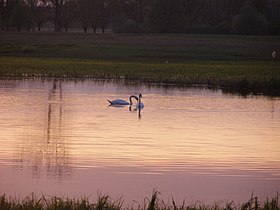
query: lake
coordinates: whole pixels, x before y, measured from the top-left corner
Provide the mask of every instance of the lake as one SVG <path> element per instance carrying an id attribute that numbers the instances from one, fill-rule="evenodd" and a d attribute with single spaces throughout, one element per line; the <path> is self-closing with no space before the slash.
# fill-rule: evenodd
<path id="1" fill-rule="evenodd" d="M 31 80 L 0 80 L 0 195 L 24 196 L 34 192 L 39 195 L 59 195 L 79 198 L 87 194 L 94 199 L 98 193 L 108 194 L 115 199 L 122 197 L 129 205 L 135 200 L 140 203 L 156 189 L 161 193 L 160 198 L 169 201 L 172 197 L 181 204 L 183 200 L 190 202 L 201 201 L 207 203 L 228 200 L 238 202 L 247 201 L 253 193 L 263 199 L 274 196 L 280 189 L 280 97 L 252 96 L 254 95 L 243 96 L 226 93 L 219 89 L 196 88 L 148 85 L 99 80 L 93 81 L 70 81 L 29 79 Z M 142 101 L 145 105 L 144 109 L 138 110 L 133 106 L 116 107 L 108 106 L 107 99 L 111 100 L 120 98 L 127 100 L 130 95 L 139 95 L 141 92 L 143 96 Z"/>

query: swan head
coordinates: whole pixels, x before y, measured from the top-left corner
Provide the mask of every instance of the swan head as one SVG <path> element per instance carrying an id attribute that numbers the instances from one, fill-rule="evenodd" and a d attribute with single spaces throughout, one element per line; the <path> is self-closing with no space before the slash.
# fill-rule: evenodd
<path id="1" fill-rule="evenodd" d="M 142 94 L 140 93 L 139 95 L 139 99 L 142 98 Z"/>

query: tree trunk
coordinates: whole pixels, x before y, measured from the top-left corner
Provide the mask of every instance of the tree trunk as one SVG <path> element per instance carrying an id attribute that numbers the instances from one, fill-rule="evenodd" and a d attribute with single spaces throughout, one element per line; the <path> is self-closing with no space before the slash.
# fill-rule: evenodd
<path id="1" fill-rule="evenodd" d="M 56 7 L 55 16 L 55 32 L 58 32 L 59 31 L 58 26 L 58 15 L 59 17 L 58 13 L 58 9 Z"/>
<path id="2" fill-rule="evenodd" d="M 60 6 L 57 5 L 55 9 L 55 32 L 60 32 L 61 30 L 61 10 Z"/>
<path id="3" fill-rule="evenodd" d="M 41 30 L 41 23 L 37 23 L 37 31 L 40 32 Z"/>

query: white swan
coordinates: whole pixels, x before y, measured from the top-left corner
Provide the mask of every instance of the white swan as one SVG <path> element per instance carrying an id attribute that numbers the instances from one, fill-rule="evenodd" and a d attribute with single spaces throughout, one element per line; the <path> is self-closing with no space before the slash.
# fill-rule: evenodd
<path id="1" fill-rule="evenodd" d="M 137 101 L 136 108 L 139 109 L 143 109 L 144 108 L 144 104 L 145 103 L 141 102 L 142 95 L 140 92 L 138 99 L 138 103 Z"/>
<path id="2" fill-rule="evenodd" d="M 138 97 L 133 95 L 132 94 L 129 98 L 129 101 L 131 102 L 124 101 L 126 100 L 118 99 L 112 101 L 108 100 L 107 100 L 110 104 L 110 106 L 119 106 L 128 105 L 132 105 L 132 98 L 135 98 L 138 102 Z"/>

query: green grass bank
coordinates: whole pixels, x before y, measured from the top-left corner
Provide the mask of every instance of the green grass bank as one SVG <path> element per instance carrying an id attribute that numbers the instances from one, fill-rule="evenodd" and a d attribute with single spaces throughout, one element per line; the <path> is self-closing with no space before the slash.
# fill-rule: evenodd
<path id="1" fill-rule="evenodd" d="M 164 35 L 154 34 L 146 35 L 100 34 L 94 35 L 90 34 L 62 33 L 0 33 L 0 74 L 2 78 L 34 77 L 74 79 L 99 78 L 106 79 L 121 79 L 127 81 L 189 85 L 196 84 L 214 86 L 248 92 L 280 95 L 280 61 L 271 59 L 271 52 L 280 48 L 280 37 L 208 35 Z"/>
<path id="2" fill-rule="evenodd" d="M 279 207 L 278 195 L 272 198 L 268 198 L 264 201 L 259 201 L 258 197 L 252 195 L 250 199 L 245 202 L 240 204 L 236 204 L 232 201 L 214 202 L 214 204 L 210 205 L 203 204 L 202 202 L 196 202 L 193 204 L 186 204 L 184 200 L 182 204 L 177 204 L 173 198 L 168 202 L 163 201 L 165 200 L 160 199 L 160 193 L 154 191 L 150 198 L 145 198 L 143 202 L 140 203 L 135 201 L 129 206 L 124 206 L 124 202 L 121 198 L 114 201 L 110 196 L 106 195 L 99 195 L 96 201 L 94 202 L 89 201 L 89 197 L 85 197 L 78 199 L 73 199 L 65 198 L 57 196 L 49 196 L 47 197 L 43 195 L 39 197 L 33 194 L 22 199 L 16 198 L 7 197 L 5 194 L 0 197 L 0 209 L 3 210 L 120 210 L 124 209 L 151 210 L 279 210 L 280 206 Z"/>

